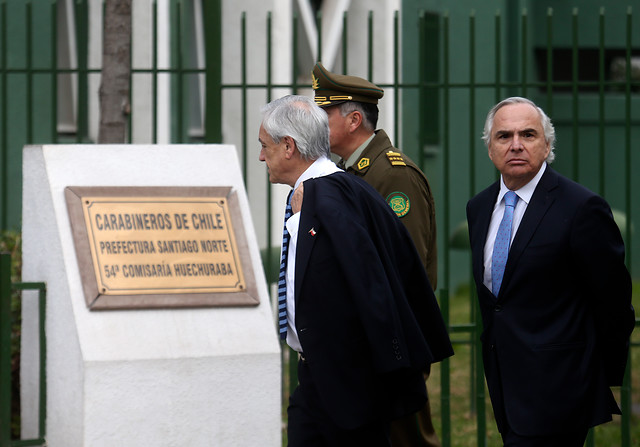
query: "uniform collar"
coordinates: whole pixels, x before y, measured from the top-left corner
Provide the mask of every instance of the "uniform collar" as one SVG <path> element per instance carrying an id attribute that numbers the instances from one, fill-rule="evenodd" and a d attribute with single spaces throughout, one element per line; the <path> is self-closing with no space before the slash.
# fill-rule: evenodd
<path id="1" fill-rule="evenodd" d="M 359 159 L 366 148 L 370 143 L 373 139 L 377 133 L 373 132 L 371 136 L 358 147 L 348 158 L 344 163 L 344 168 L 345 170 L 350 167 L 354 165 L 358 159 Z"/>

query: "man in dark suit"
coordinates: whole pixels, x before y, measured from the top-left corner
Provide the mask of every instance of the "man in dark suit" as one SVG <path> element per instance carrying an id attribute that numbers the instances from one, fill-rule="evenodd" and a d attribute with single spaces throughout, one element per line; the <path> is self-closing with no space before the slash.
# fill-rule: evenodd
<path id="1" fill-rule="evenodd" d="M 288 442 L 292 447 L 335 446 L 389 446 L 389 420 L 415 411 L 426 402 L 426 393 L 421 372 L 427 365 L 452 355 L 451 345 L 434 295 L 418 254 L 404 226 L 379 194 L 365 182 L 338 169 L 329 158 L 329 130 L 327 116 L 310 98 L 290 96 L 269 103 L 264 109 L 259 135 L 261 145 L 260 160 L 266 162 L 271 183 L 283 183 L 292 187 L 291 201 L 292 215 L 287 220 L 283 245 L 280 320 L 280 334 L 300 355 L 298 366 L 299 385 L 291 396 L 288 411 Z"/>
<path id="2" fill-rule="evenodd" d="M 621 385 L 628 354 L 629 337 L 634 325 L 630 277 L 624 263 L 625 251 L 621 236 L 605 200 L 578 184 L 562 176 L 548 166 L 554 157 L 555 132 L 550 120 L 543 111 L 527 98 L 507 98 L 492 108 L 486 120 L 483 138 L 488 147 L 489 156 L 501 174 L 501 179 L 469 201 L 467 210 L 474 274 L 484 327 L 482 336 L 485 373 L 498 428 L 506 446 L 583 446 L 589 428 L 611 420 L 612 415 L 620 412 L 609 387 Z"/>

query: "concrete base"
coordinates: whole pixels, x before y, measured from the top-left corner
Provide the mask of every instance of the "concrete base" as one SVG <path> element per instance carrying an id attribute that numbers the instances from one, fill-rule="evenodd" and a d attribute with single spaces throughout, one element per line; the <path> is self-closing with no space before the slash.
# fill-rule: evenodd
<path id="1" fill-rule="evenodd" d="M 156 146 L 106 145 L 51 145 L 26 147 L 24 152 L 23 231 L 23 281 L 44 281 L 47 285 L 47 411 L 46 438 L 50 447 L 99 446 L 281 446 L 281 384 L 280 351 L 261 262 L 235 149 L 231 146 L 207 145 Z M 231 186 L 237 191 L 260 301 L 258 307 L 210 308 L 162 310 L 90 311 L 86 307 L 63 190 L 67 186 Z M 29 291 L 23 298 L 22 379 L 23 437 L 37 436 L 38 375 L 37 302 Z"/>

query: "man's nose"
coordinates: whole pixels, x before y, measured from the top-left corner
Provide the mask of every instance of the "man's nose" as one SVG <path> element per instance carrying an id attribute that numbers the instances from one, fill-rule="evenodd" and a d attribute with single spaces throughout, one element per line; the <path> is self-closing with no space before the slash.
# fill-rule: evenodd
<path id="1" fill-rule="evenodd" d="M 264 149 L 261 149 L 259 153 L 259 161 L 265 161 L 264 153 Z"/>
<path id="2" fill-rule="evenodd" d="M 510 149 L 513 150 L 521 150 L 523 147 L 523 145 L 518 135 L 514 135 L 514 136 L 511 141 L 511 145 Z"/>

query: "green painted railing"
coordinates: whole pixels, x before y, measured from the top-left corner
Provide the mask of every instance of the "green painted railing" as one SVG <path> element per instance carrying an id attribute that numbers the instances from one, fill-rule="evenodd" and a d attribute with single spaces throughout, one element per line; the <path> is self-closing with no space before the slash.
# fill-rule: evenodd
<path id="1" fill-rule="evenodd" d="M 46 310 L 46 287 L 44 283 L 30 282 L 24 282 L 12 283 L 11 276 L 11 257 L 9 253 L 1 252 L 0 257 L 0 447 L 45 446 L 46 418 L 46 339 L 45 332 Z M 39 321 L 38 325 L 39 335 L 39 396 L 38 419 L 38 437 L 34 439 L 20 440 L 12 439 L 11 432 L 12 380 L 11 376 L 12 366 L 12 321 L 21 317 L 17 315 L 12 315 L 11 310 L 12 295 L 14 291 L 25 291 L 28 290 L 38 290 Z"/>

